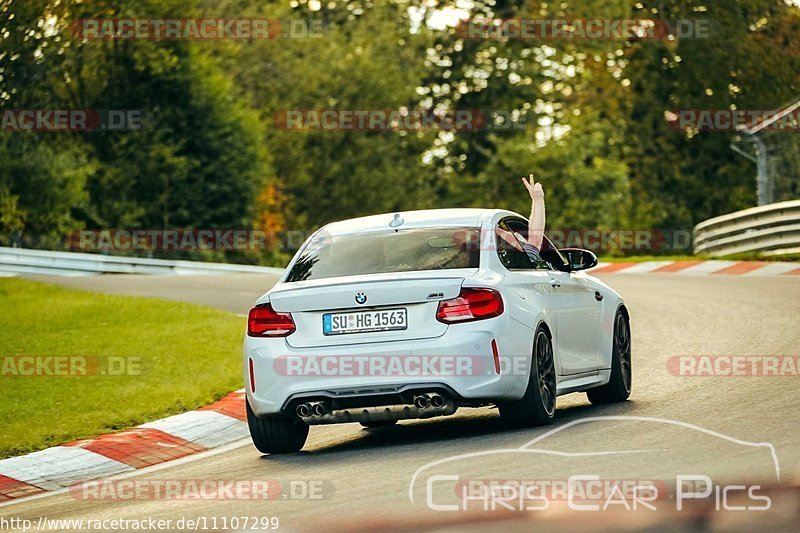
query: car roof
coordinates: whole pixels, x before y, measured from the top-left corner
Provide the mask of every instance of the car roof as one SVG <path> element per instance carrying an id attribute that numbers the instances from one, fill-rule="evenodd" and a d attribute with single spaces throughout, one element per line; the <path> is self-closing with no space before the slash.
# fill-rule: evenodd
<path id="1" fill-rule="evenodd" d="M 449 209 L 439 209 L 404 211 L 367 216 L 330 223 L 321 229 L 331 234 L 341 234 L 386 229 L 391 228 L 390 224 L 398 217 L 403 223 L 396 227 L 403 229 L 423 227 L 449 226 L 472 227 L 481 227 L 484 220 L 488 220 L 498 213 L 521 216 L 513 212 L 500 209 L 462 208 L 453 208 Z"/>

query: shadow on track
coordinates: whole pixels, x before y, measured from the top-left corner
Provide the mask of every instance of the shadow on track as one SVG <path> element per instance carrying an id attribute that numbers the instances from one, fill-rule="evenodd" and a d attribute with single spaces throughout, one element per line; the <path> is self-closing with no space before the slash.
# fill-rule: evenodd
<path id="1" fill-rule="evenodd" d="M 623 403 L 607 405 L 573 404 L 558 409 L 554 424 L 535 428 L 519 428 L 507 425 L 500 417 L 496 409 L 483 408 L 478 410 L 464 409 L 455 416 L 416 421 L 383 428 L 365 429 L 353 424 L 354 431 L 339 442 L 324 444 L 320 447 L 311 446 L 310 450 L 288 455 L 262 456 L 261 460 L 285 462 L 293 462 L 292 458 L 300 456 L 305 460 L 316 458 L 326 460 L 348 452 L 373 451 L 419 444 L 434 444 L 494 435 L 510 436 L 520 445 L 536 436 L 577 419 L 593 416 L 601 416 L 631 414 L 636 411 L 636 403 L 630 400 Z M 487 445 L 486 441 L 482 441 L 481 446 Z"/>

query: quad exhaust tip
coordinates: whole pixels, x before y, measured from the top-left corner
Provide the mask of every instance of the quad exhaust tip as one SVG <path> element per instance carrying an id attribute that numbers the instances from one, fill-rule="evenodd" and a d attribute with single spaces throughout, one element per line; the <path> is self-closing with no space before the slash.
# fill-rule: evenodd
<path id="1" fill-rule="evenodd" d="M 327 410 L 325 406 L 322 402 L 316 402 L 311 405 L 311 411 L 314 416 L 322 416 L 326 414 Z"/>
<path id="2" fill-rule="evenodd" d="M 312 412 L 311 407 L 309 403 L 304 403 L 298 405 L 296 409 L 296 413 L 299 417 L 304 418 L 310 416 Z"/>
<path id="3" fill-rule="evenodd" d="M 446 403 L 445 397 L 435 393 L 430 396 L 430 403 L 432 407 L 439 408 L 444 407 Z"/>
<path id="4" fill-rule="evenodd" d="M 431 405 L 431 400 L 429 396 L 425 394 L 415 395 L 413 399 L 413 403 L 416 408 L 422 409 L 426 408 Z"/>

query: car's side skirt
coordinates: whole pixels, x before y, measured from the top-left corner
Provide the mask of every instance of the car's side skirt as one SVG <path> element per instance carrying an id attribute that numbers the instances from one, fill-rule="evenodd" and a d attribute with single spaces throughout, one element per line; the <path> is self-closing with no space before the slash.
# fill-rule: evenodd
<path id="1" fill-rule="evenodd" d="M 607 369 L 594 372 L 577 375 L 572 375 L 567 378 L 560 378 L 557 385 L 557 395 L 561 395 L 576 392 L 582 391 L 607 384 L 611 376 L 611 370 Z"/>

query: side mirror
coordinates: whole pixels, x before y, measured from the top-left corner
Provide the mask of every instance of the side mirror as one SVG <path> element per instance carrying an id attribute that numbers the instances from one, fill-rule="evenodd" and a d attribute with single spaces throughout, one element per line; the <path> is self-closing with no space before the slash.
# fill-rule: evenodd
<path id="1" fill-rule="evenodd" d="M 579 271 L 589 269 L 596 266 L 598 263 L 598 258 L 592 251 L 578 248 L 565 248 L 559 250 L 565 257 L 567 259 L 572 271 Z"/>

